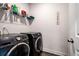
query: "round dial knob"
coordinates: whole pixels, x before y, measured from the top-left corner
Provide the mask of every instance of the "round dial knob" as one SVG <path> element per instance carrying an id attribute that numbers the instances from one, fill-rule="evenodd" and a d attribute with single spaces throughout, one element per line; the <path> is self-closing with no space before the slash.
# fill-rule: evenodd
<path id="1" fill-rule="evenodd" d="M 22 38 L 18 37 L 17 36 L 16 40 L 20 40 Z"/>

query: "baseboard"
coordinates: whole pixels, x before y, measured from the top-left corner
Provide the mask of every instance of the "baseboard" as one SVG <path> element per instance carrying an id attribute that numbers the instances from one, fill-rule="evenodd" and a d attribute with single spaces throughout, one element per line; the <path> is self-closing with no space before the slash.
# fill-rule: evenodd
<path id="1" fill-rule="evenodd" d="M 43 51 L 48 52 L 52 54 L 58 55 L 61 56 L 65 56 L 67 55 L 61 52 L 52 50 L 45 48 L 43 48 Z"/>

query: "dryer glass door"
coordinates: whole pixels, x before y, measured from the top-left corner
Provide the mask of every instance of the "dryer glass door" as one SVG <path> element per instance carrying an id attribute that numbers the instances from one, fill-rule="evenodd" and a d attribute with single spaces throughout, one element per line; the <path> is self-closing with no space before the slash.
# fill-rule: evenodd
<path id="1" fill-rule="evenodd" d="M 36 52 L 38 52 L 42 51 L 43 45 L 42 44 L 42 40 L 41 35 L 40 38 L 39 36 L 35 42 L 35 48 Z"/>
<path id="2" fill-rule="evenodd" d="M 11 48 L 12 49 L 8 52 L 7 56 L 28 56 L 30 51 L 29 45 L 23 42 L 24 43 L 20 43 Z"/>

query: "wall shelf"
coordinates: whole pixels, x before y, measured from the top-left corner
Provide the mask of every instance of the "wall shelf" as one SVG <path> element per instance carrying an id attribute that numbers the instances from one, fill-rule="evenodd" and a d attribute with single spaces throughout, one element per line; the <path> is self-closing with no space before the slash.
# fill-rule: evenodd
<path id="1" fill-rule="evenodd" d="M 21 24 L 26 25 L 26 20 L 27 18 L 20 16 L 9 13 L 11 12 L 9 11 L 10 12 L 3 10 L 0 11 L 1 12 L 0 15 L 0 23 L 6 23 L 15 24 L 19 24 L 23 25 Z"/>

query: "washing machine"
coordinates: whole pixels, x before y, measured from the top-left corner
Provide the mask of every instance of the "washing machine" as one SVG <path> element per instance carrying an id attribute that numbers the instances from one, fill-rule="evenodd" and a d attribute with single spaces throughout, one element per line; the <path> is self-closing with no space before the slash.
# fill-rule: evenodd
<path id="1" fill-rule="evenodd" d="M 2 36 L 4 35 L 0 36 L 0 56 L 29 56 L 30 50 L 28 39 L 28 36 L 27 36 L 20 34 L 8 34 L 10 35 L 6 35 Z"/>
<path id="2" fill-rule="evenodd" d="M 30 56 L 40 56 L 42 52 L 43 47 L 42 38 L 42 34 L 39 32 L 31 32 L 27 33 L 22 33 L 20 34 L 24 34 L 28 35 L 29 39 L 30 52 Z"/>

